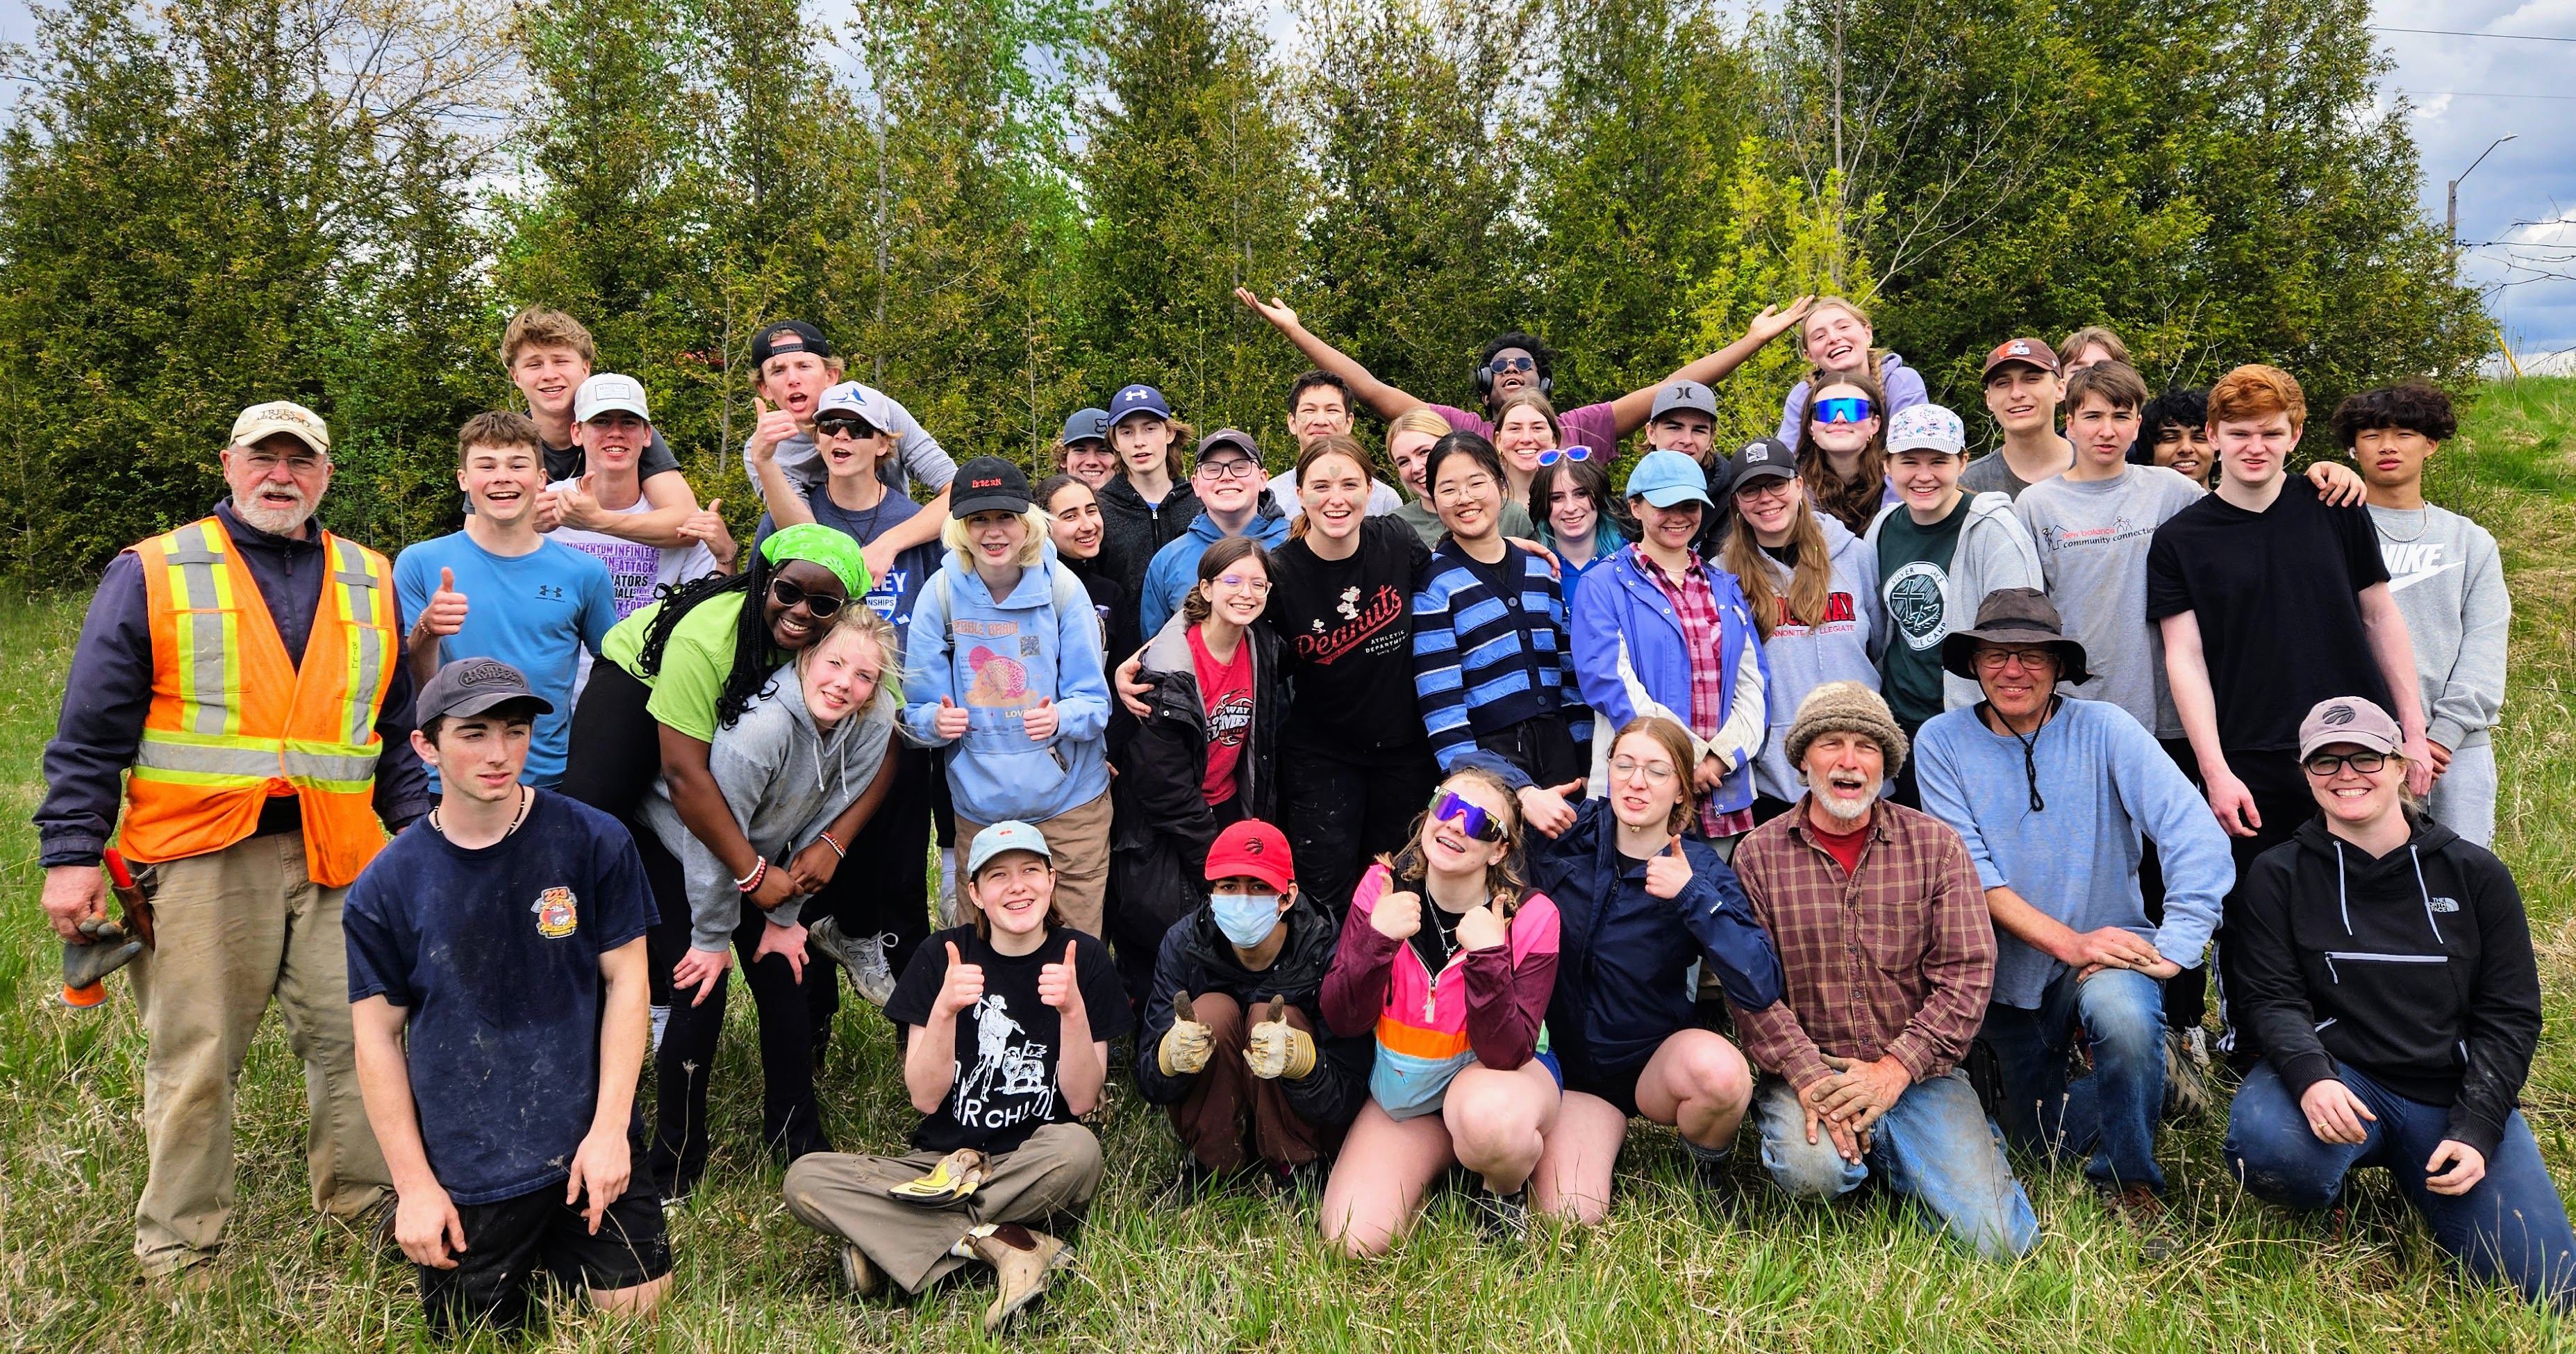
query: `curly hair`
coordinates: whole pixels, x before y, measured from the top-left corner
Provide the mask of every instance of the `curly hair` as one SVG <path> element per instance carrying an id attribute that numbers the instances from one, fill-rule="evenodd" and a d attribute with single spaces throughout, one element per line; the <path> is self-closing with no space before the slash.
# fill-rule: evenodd
<path id="1" fill-rule="evenodd" d="M 1801 416 L 1794 458 L 1811 504 L 1831 514 L 1856 535 L 1864 532 L 1881 507 L 1886 481 L 1886 440 L 1887 405 L 1883 387 L 1874 373 L 1864 370 L 1837 373 L 1818 370 L 1811 374 L 1809 400 Z M 1853 478 L 1846 482 L 1833 469 L 1824 451 L 1812 441 L 1813 420 L 1823 389 L 1846 385 L 1868 396 L 1880 427 L 1861 452 Z"/>
<path id="2" fill-rule="evenodd" d="M 2340 402 L 2329 419 L 2341 447 L 2349 452 L 2356 444 L 2359 432 L 2391 428 L 2416 432 L 2432 443 L 2450 440 L 2458 428 L 2450 395 L 2422 381 L 2410 381 L 2353 395 Z"/>
<path id="3" fill-rule="evenodd" d="M 1530 891 L 1522 872 L 1524 834 L 1517 796 L 1497 773 L 1471 765 L 1450 773 L 1435 787 L 1433 800 L 1414 819 L 1406 846 L 1394 853 L 1379 856 L 1378 863 L 1386 866 L 1396 882 L 1418 892 L 1427 875 L 1427 866 L 1419 844 L 1429 821 L 1431 805 L 1451 787 L 1465 782 L 1487 788 L 1507 806 L 1499 816 L 1504 829 L 1504 853 L 1488 868 L 1485 883 L 1490 899 L 1507 922 Z"/>
<path id="4" fill-rule="evenodd" d="M 2134 463 L 2152 465 L 2157 464 L 2154 449 L 2162 440 L 2165 430 L 2170 427 L 2204 429 L 2208 421 L 2208 390 L 2195 388 L 2176 388 L 2155 395 L 2141 408 L 2139 431 L 2129 459 Z"/>

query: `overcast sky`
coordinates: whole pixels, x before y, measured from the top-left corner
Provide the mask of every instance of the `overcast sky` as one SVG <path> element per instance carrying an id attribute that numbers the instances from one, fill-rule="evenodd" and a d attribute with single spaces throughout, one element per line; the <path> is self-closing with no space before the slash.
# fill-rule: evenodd
<path id="1" fill-rule="evenodd" d="M 2378 0 L 2374 10 L 2375 35 L 2397 64 L 2382 90 L 2387 100 L 2402 92 L 2412 99 L 2422 172 L 2419 183 L 2392 187 L 2412 193 L 2436 222 L 2444 215 L 2446 181 L 2466 169 L 2495 137 L 2512 134 L 2462 186 L 2458 206 L 2464 277 L 2494 287 L 2489 306 L 2518 354 L 2576 351 L 2576 282 L 2535 277 L 2534 269 L 2576 275 L 2576 86 L 2562 77 L 2576 62 L 2576 0 Z M 0 0 L 0 41 L 18 42 L 30 36 L 27 0 Z M 1292 41 L 1293 26 L 1275 0 L 1269 30 L 1282 41 Z M 2492 35 L 2557 38 L 2563 41 L 2536 41 Z M 2442 33 L 2394 32 L 2387 29 L 2446 30 Z"/>

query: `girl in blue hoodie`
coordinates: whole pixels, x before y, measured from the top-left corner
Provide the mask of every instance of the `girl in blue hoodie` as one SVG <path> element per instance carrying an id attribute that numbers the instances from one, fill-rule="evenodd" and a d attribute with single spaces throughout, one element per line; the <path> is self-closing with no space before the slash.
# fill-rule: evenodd
<path id="1" fill-rule="evenodd" d="M 949 749 L 946 772 L 957 819 L 958 853 L 987 825 L 1007 821 L 1028 822 L 1044 831 L 1058 875 L 1056 902 L 1070 926 L 1100 936 L 1111 812 L 1105 735 L 1109 710 L 1101 626 L 1083 584 L 1050 554 L 1048 517 L 1033 507 L 1028 479 L 1015 465 L 983 456 L 962 466 L 952 491 L 952 519 L 942 536 L 949 553 L 916 605 L 904 651 L 905 730 L 917 742 Z"/>

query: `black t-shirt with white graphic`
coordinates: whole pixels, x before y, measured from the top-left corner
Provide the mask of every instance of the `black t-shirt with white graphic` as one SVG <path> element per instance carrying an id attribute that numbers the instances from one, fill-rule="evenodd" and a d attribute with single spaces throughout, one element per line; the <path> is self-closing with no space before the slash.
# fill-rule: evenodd
<path id="1" fill-rule="evenodd" d="M 926 1025 L 947 976 L 947 944 L 955 943 L 962 962 L 983 968 L 983 1001 L 956 1017 L 955 1078 L 938 1111 L 925 1117 L 910 1138 L 915 1148 L 942 1153 L 970 1146 L 993 1154 L 1014 1150 L 1041 1126 L 1076 1119 L 1057 1088 L 1059 1012 L 1039 999 L 1038 980 L 1044 965 L 1062 961 L 1070 939 L 1092 1041 L 1104 1043 L 1132 1030 L 1134 1017 L 1106 946 L 1088 933 L 1054 928 L 1032 954 L 1002 956 L 968 924 L 935 934 L 915 953 L 884 1010 L 889 1021 L 908 1028 Z"/>
<path id="2" fill-rule="evenodd" d="M 1264 617 L 1282 640 L 1293 697 L 1285 737 L 1292 748 L 1343 753 L 1417 747 L 1426 737 L 1418 708 L 1413 666 L 1410 597 L 1431 553 L 1417 535 L 1393 517 L 1364 520 L 1358 548 L 1348 560 L 1330 561 L 1319 558 L 1301 538 L 1273 551 L 1273 591 Z"/>
<path id="3" fill-rule="evenodd" d="M 2364 508 L 2327 506 L 2304 476 L 2288 476 L 2271 508 L 2258 514 L 2210 493 L 2157 528 L 2148 553 L 2147 615 L 2151 622 L 2190 611 L 2197 622 L 2216 705 L 2221 747 L 2231 752 L 2295 750 L 2299 725 L 2317 701 L 2359 694 L 2394 712 L 2386 683 L 2362 624 L 2357 593 L 2389 578 L 2371 518 Z"/>
<path id="4" fill-rule="evenodd" d="M 1945 708 L 1939 644 L 1947 633 L 1945 597 L 1958 542 L 1973 501 L 1963 494 L 1947 516 L 1928 526 L 1917 524 L 1906 509 L 1891 513 L 1879 528 L 1878 551 L 1881 596 L 1894 633 L 1882 659 L 1885 697 L 1900 725 L 1910 732 Z"/>

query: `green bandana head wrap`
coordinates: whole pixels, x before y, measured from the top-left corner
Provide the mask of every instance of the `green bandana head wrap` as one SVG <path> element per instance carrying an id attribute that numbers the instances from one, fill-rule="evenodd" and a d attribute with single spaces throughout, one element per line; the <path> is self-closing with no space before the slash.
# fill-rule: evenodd
<path id="1" fill-rule="evenodd" d="M 850 602 L 859 602 L 870 589 L 870 576 L 859 547 L 845 533 L 818 523 L 802 523 L 775 530 L 760 546 L 760 555 L 774 566 L 789 560 L 807 560 L 829 569 L 843 582 Z"/>

